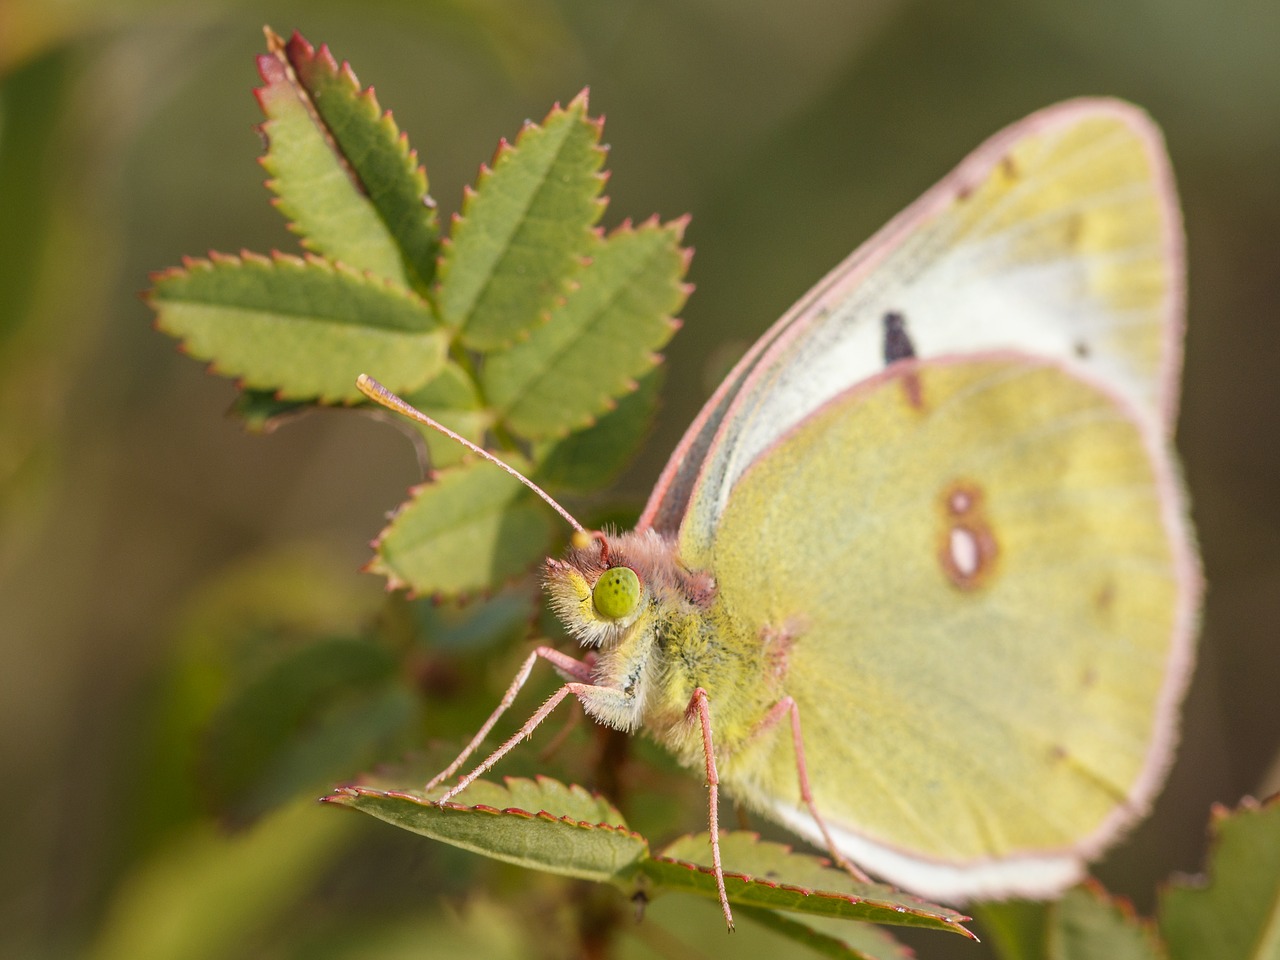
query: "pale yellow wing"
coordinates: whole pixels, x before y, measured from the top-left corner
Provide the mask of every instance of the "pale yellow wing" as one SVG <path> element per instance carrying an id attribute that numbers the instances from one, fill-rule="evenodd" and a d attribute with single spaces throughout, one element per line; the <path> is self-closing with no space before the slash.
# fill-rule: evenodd
<path id="1" fill-rule="evenodd" d="M 740 476 L 721 518 L 709 559 L 725 609 L 747 642 L 767 640 L 783 651 L 779 690 L 799 703 L 815 799 L 844 851 L 865 867 L 917 892 L 941 898 L 1046 893 L 1068 884 L 1090 858 L 1146 808 L 1170 759 L 1177 704 L 1186 681 L 1198 595 L 1194 558 L 1175 471 L 1162 441 L 1130 397 L 1059 362 L 1003 353 L 900 364 L 826 403 L 761 455 Z M 782 729 L 722 761 L 721 778 L 750 804 L 818 839 L 799 801 L 791 741 Z"/>
<path id="2" fill-rule="evenodd" d="M 1113 100 L 1080 100 L 1049 107 L 989 139 L 953 172 L 835 269 L 768 332 L 724 383 L 682 440 L 649 502 L 640 525 L 680 534 L 682 551 L 693 565 L 705 557 L 734 486 L 740 476 L 777 438 L 834 397 L 883 368 L 883 316 L 901 314 L 920 358 L 1007 348 L 1053 359 L 1104 384 L 1129 403 L 1139 418 L 1161 436 L 1170 434 L 1180 371 L 1184 274 L 1181 223 L 1166 155 L 1157 129 L 1139 109 Z"/>

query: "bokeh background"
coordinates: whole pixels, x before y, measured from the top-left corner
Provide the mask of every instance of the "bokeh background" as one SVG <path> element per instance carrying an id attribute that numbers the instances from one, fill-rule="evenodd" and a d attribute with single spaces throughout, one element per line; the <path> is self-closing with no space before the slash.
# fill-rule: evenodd
<path id="1" fill-rule="evenodd" d="M 254 61 L 264 23 L 329 44 L 390 107 L 427 164 L 434 198 L 449 212 L 499 139 L 587 85 L 612 149 L 607 221 L 691 212 L 694 293 L 669 356 L 663 407 L 649 443 L 622 482 L 620 500 L 639 505 L 677 438 L 733 358 L 811 283 L 993 131 L 1044 104 L 1080 94 L 1114 94 L 1144 105 L 1165 129 L 1183 198 L 1190 253 L 1190 317 L 1179 437 L 1209 584 L 1199 666 L 1185 712 L 1183 749 L 1153 818 L 1098 869 L 1099 877 L 1149 911 L 1158 878 L 1201 865 L 1209 805 L 1280 789 L 1275 762 L 1280 736 L 1280 130 L 1280 5 L 1262 0 L 794 0 L 397 0 L 219 3 L 0 0 L 0 762 L 6 793 L 0 824 L 0 954 L 13 957 L 522 955 L 500 902 L 465 893 L 472 859 L 335 809 L 288 808 L 267 840 L 218 828 L 197 778 L 203 725 L 249 655 L 257 636 L 350 632 L 385 612 L 379 582 L 357 571 L 383 518 L 419 475 L 413 450 L 396 431 L 342 411 L 309 416 L 267 437 L 249 436 L 224 415 L 235 389 L 178 353 L 138 298 L 150 272 L 211 249 L 297 249 L 261 186 Z M 633 956 L 713 956 L 718 942 L 649 931 L 618 947 Z M 493 867 L 493 891 L 540 891 L 548 879 Z M 916 940 L 922 956 L 981 956 L 980 947 Z M 701 787 L 690 778 L 686 829 L 699 829 Z M 539 939 L 543 955 L 576 950 L 573 937 Z M 390 751 L 441 734 L 426 721 Z M 750 931 L 733 944 L 746 957 L 758 942 Z"/>

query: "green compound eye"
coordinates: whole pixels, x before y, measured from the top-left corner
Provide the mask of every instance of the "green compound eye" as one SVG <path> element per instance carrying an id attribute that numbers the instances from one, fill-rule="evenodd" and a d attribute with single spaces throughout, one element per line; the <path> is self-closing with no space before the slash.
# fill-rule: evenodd
<path id="1" fill-rule="evenodd" d="M 615 620 L 623 618 L 634 612 L 639 603 L 641 591 L 640 581 L 636 573 L 630 567 L 618 566 L 606 570 L 596 582 L 592 591 L 592 599 L 596 610 L 604 617 Z"/>

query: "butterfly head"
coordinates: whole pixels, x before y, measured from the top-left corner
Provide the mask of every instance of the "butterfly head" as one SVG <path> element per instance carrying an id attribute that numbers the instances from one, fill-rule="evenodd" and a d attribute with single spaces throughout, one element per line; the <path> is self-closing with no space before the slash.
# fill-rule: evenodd
<path id="1" fill-rule="evenodd" d="M 561 559 L 548 559 L 544 573 L 544 582 L 553 608 L 567 630 L 585 646 L 609 647 L 624 635 L 641 617 L 649 598 L 643 564 L 636 563 L 620 538 L 604 533 L 594 533 L 587 537 L 578 538 Z"/>
<path id="2" fill-rule="evenodd" d="M 561 559 L 548 559 L 543 578 L 552 607 L 568 631 L 585 646 L 609 648 L 674 598 L 688 593 L 690 576 L 680 572 L 671 541 L 650 530 L 619 534 L 597 532 L 577 538 Z"/>

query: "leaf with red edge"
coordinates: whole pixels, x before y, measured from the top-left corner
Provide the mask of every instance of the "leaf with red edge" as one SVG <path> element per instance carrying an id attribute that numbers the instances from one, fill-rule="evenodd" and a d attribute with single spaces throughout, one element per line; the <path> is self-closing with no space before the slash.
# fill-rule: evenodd
<path id="1" fill-rule="evenodd" d="M 375 369 L 392 390 L 407 391 L 426 383 L 444 364 L 445 338 L 427 304 L 410 291 L 312 257 L 303 259 L 277 254 L 270 258 L 246 253 L 239 257 L 211 253 L 210 260 L 186 259 L 183 266 L 157 274 L 147 300 L 156 311 L 158 328 L 181 340 L 187 353 L 210 362 L 217 373 L 238 378 L 246 387 L 274 391 L 280 400 L 315 399 L 332 402 L 357 400 L 361 396 L 354 383 L 364 370 Z"/>
<path id="2" fill-rule="evenodd" d="M 822 858 L 796 852 L 786 845 L 763 841 L 755 834 L 746 832 L 721 833 L 720 842 L 726 889 L 731 903 L 802 914 L 939 930 L 977 939 L 962 923 L 970 918 L 952 909 L 927 902 L 883 884 L 860 883 Z M 681 889 L 713 898 L 717 896 L 715 879 L 710 867 L 710 839 L 706 833 L 680 839 L 640 865 L 647 879 L 666 888 Z"/>
<path id="3" fill-rule="evenodd" d="M 545 505 L 516 479 L 487 461 L 475 459 L 435 472 L 430 481 L 416 488 L 412 499 L 401 507 L 376 541 L 376 554 L 368 569 L 387 577 L 390 588 L 406 587 L 425 595 L 473 595 L 487 590 L 521 573 L 545 556 L 551 545 L 557 519 Z M 517 457 L 507 457 L 514 468 L 527 470 L 527 465 Z"/>
<path id="4" fill-rule="evenodd" d="M 1207 880 L 1182 879 L 1161 892 L 1158 923 L 1168 944 L 1169 956 L 1175 960 L 1277 960 L 1280 956 L 1280 793 L 1261 803 L 1247 797 L 1234 812 L 1215 806 L 1211 823 L 1213 844 Z"/>
<path id="5" fill-rule="evenodd" d="M 433 280 L 439 241 L 435 209 L 429 200 L 426 174 L 389 112 L 382 112 L 371 87 L 363 90 L 348 63 L 338 64 L 326 46 L 315 49 L 297 32 L 287 42 L 267 29 L 268 53 L 258 57 L 258 69 L 265 84 L 255 92 L 267 119 L 262 128 L 270 145 L 261 163 L 271 176 L 268 185 L 277 195 L 277 204 L 307 249 L 360 270 L 369 271 L 427 294 Z"/>
<path id="6" fill-rule="evenodd" d="M 485 394 L 497 410 L 501 421 L 517 434 L 530 439 L 556 438 L 588 425 L 612 406 L 614 399 L 634 389 L 636 379 L 654 368 L 660 359 L 655 352 L 664 346 L 679 325 L 674 318 L 689 292 L 682 280 L 689 261 L 689 251 L 679 245 L 687 220 L 660 225 L 655 218 L 637 227 L 625 224 L 592 246 L 589 264 L 578 273 L 574 290 L 552 311 L 548 322 L 533 329 L 527 339 L 487 357 L 482 377 Z"/>
<path id="7" fill-rule="evenodd" d="M 413 832 L 503 861 L 551 873 L 602 882 L 610 881 L 649 853 L 646 839 L 627 828 L 620 814 L 606 802 L 577 787 L 567 787 L 553 780 L 540 778 L 536 781 L 512 779 L 504 787 L 480 780 L 443 807 L 417 793 L 381 790 L 361 786 L 341 788 L 322 799 L 327 802 L 350 807 Z"/>
<path id="8" fill-rule="evenodd" d="M 573 278 L 594 241 L 592 228 L 604 210 L 602 198 L 604 150 L 600 147 L 601 121 L 588 117 L 585 90 L 565 107 L 555 106 L 541 124 L 526 123 L 513 146 L 502 140 L 491 167 L 483 166 L 475 189 L 468 191 L 443 253 L 437 301 L 444 324 L 459 331 L 466 347 L 485 352 L 509 344 L 545 320 L 547 312 L 569 292 Z"/>

